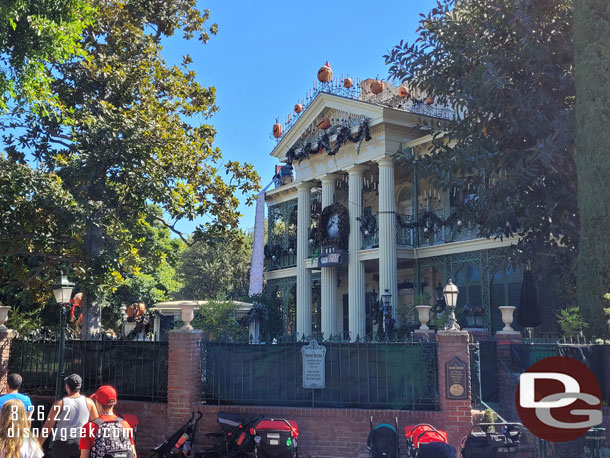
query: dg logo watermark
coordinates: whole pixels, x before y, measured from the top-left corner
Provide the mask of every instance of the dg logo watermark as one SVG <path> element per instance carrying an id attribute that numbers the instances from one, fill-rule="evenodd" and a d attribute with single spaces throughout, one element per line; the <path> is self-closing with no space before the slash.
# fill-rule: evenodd
<path id="1" fill-rule="evenodd" d="M 521 375 L 516 393 L 517 411 L 525 427 L 539 438 L 554 442 L 564 442 L 573 440 L 585 434 L 589 429 L 602 423 L 601 401 L 602 397 L 600 385 L 594 374 L 583 364 L 571 358 L 558 356 L 543 359 L 533 365 Z"/>

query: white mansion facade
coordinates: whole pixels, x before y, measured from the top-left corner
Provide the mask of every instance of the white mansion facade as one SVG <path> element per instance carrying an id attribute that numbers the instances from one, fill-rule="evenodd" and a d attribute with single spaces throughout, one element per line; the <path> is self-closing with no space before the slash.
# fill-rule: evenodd
<path id="1" fill-rule="evenodd" d="M 288 166 L 277 176 L 275 189 L 267 192 L 268 224 L 265 277 L 266 288 L 282 296 L 288 323 L 286 331 L 299 337 L 320 334 L 326 339 L 333 335 L 352 341 L 378 331 L 375 305 L 386 289 L 391 295 L 390 303 L 397 327 L 407 328 L 416 322 L 414 304 L 427 302 L 434 307 L 445 283 L 451 278 L 459 286 L 458 315 L 465 326 L 474 325 L 493 332 L 501 323 L 497 306 L 518 304 L 520 273 L 506 264 L 504 248 L 512 242 L 477 238 L 476 231 L 460 220 L 450 218 L 452 206 L 466 197 L 463 192 L 434 189 L 429 178 L 418 171 L 417 158 L 429 153 L 431 138 L 426 124 L 454 116 L 450 110 L 414 97 L 399 97 L 397 88 L 387 84 L 382 94 L 375 96 L 366 90 L 366 81 L 351 95 L 337 85 L 323 87 L 295 119 L 289 119 L 271 155 L 294 168 L 293 177 Z M 334 256 L 328 256 L 327 240 L 333 236 L 338 242 Z M 480 318 L 474 321 L 460 312 L 466 306 Z M 324 209 L 334 204 L 333 213 L 324 218 Z M 341 208 L 346 208 L 345 221 L 341 221 Z M 425 225 L 421 224 L 423 214 L 427 217 Z"/>

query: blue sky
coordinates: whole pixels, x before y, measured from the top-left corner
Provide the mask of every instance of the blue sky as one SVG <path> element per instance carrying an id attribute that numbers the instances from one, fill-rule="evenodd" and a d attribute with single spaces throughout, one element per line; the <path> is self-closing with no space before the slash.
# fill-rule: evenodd
<path id="1" fill-rule="evenodd" d="M 403 39 L 410 42 L 414 40 L 419 14 L 427 12 L 436 4 L 436 0 L 404 1 L 299 2 L 274 0 L 262 2 L 214 0 L 199 3 L 199 9 L 210 9 L 211 23 L 218 23 L 219 31 L 205 46 L 198 41 L 184 42 L 178 36 L 165 41 L 163 53 L 169 63 L 179 63 L 187 52 L 194 60 L 193 67 L 201 84 L 215 87 L 219 111 L 210 121 L 217 128 L 216 146 L 221 148 L 225 160 L 247 161 L 252 163 L 261 177 L 261 185 L 265 186 L 271 179 L 276 160 L 268 155 L 276 143 L 269 136 L 276 118 L 284 119 L 312 86 L 319 67 L 328 60 L 336 77 L 342 74 L 356 78 L 387 77 L 387 69 L 382 56 Z M 254 223 L 254 208 L 241 205 L 240 210 L 243 215 L 240 226 L 244 228 L 252 228 Z M 182 231 L 191 232 L 198 222 L 183 221 L 178 226 Z"/>

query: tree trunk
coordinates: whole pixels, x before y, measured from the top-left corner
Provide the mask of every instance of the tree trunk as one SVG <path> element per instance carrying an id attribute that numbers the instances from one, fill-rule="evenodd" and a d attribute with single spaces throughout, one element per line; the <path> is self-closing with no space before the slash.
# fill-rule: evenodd
<path id="1" fill-rule="evenodd" d="M 82 310 L 83 318 L 81 328 L 81 340 L 93 340 L 99 338 L 101 331 L 101 295 L 96 288 L 91 287 L 84 295 L 82 306 Z M 98 271 L 96 264 L 103 247 L 103 237 L 102 233 L 100 211 L 93 216 L 94 222 L 87 223 L 87 232 L 85 238 L 85 255 L 87 262 L 87 267 L 95 272 Z"/>
<path id="2" fill-rule="evenodd" d="M 580 214 L 580 241 L 576 274 L 578 303 L 585 319 L 589 324 L 589 334 L 600 336 L 607 331 L 603 310 L 604 294 L 610 292 L 610 186 L 610 162 L 608 152 L 610 141 L 610 50 L 610 9 L 608 0 L 575 0 L 574 26 L 576 105 L 576 158 L 578 182 L 578 203 Z"/>

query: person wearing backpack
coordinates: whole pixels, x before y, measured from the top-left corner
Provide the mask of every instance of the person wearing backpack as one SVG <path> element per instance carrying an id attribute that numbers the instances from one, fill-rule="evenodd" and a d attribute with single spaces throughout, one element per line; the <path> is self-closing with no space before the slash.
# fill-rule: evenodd
<path id="1" fill-rule="evenodd" d="M 103 385 L 90 397 L 95 403 L 99 414 L 98 418 L 86 424 L 80 442 L 81 458 L 137 458 L 133 437 L 133 432 L 128 422 L 114 414 L 114 408 L 117 402 L 117 392 L 112 386 Z"/>

